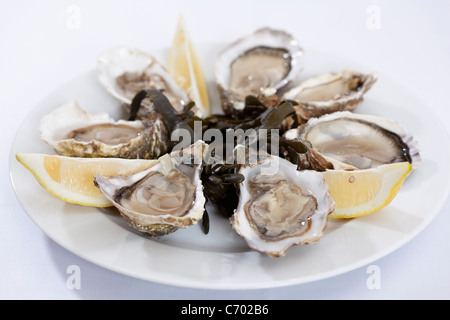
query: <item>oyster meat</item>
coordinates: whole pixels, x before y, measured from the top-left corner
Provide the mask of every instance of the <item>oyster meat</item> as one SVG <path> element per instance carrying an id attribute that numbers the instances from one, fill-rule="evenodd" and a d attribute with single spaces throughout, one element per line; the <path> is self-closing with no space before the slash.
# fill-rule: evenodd
<path id="1" fill-rule="evenodd" d="M 77 102 L 73 101 L 64 105 L 42 118 L 40 125 L 40 133 L 43 140 L 54 148 L 55 152 L 61 155 L 76 157 L 108 157 L 154 159 L 167 152 L 167 147 L 170 141 L 168 131 L 159 116 L 155 113 L 144 122 L 139 120 L 133 121 L 120 120 L 114 121 L 107 113 L 93 114 L 88 114 L 81 108 Z"/>
<path id="2" fill-rule="evenodd" d="M 363 100 L 363 96 L 373 85 L 377 80 L 377 74 L 374 73 L 366 74 L 349 70 L 344 70 L 339 73 L 331 73 L 318 76 L 305 81 L 299 85 L 289 90 L 283 94 L 283 99 L 295 100 L 298 104 L 295 108 L 300 123 L 304 123 L 311 118 L 338 111 L 353 111 Z"/>
<path id="3" fill-rule="evenodd" d="M 327 225 L 327 216 L 334 211 L 334 202 L 329 193 L 328 187 L 321 174 L 311 170 L 298 171 L 297 166 L 279 157 L 270 156 L 255 165 L 245 165 L 240 172 L 246 178 L 239 186 L 239 202 L 234 214 L 230 219 L 233 229 L 245 239 L 250 248 L 273 257 L 279 257 L 285 255 L 288 248 L 295 245 L 315 243 L 323 236 L 323 232 Z"/>
<path id="4" fill-rule="evenodd" d="M 124 47 L 115 47 L 101 54 L 98 59 L 99 81 L 111 95 L 123 103 L 128 110 L 134 96 L 140 91 L 144 89 L 152 89 L 161 90 L 178 112 L 182 111 L 185 105 L 191 100 L 186 91 L 181 88 L 163 66 L 151 55 L 143 51 L 134 48 Z M 152 110 L 150 102 L 147 101 L 143 103 L 147 108 L 143 108 L 138 116 L 144 119 Z"/>
<path id="5" fill-rule="evenodd" d="M 205 146 L 204 141 L 198 141 L 181 153 L 177 151 L 163 155 L 154 166 L 142 172 L 126 177 L 119 176 L 106 178 L 100 175 L 95 175 L 95 183 L 101 191 L 113 204 L 130 225 L 140 231 L 156 237 L 167 235 L 181 228 L 185 228 L 197 223 L 203 216 L 205 201 L 200 173 L 202 165 L 203 150 Z"/>
<path id="6" fill-rule="evenodd" d="M 392 120 L 372 115 L 358 114 L 347 111 L 341 111 L 315 118 L 311 118 L 308 122 L 295 129 L 288 130 L 284 135 L 287 140 L 299 139 L 311 143 L 312 147 L 316 151 L 332 164 L 334 169 L 363 169 L 372 168 L 382 164 L 387 164 L 397 162 L 410 162 L 415 169 L 420 164 L 420 155 L 417 143 L 411 135 L 398 123 Z"/>
<path id="7" fill-rule="evenodd" d="M 285 87 L 296 78 L 302 69 L 301 58 L 303 51 L 296 40 L 289 34 L 283 31 L 267 28 L 263 28 L 236 41 L 223 50 L 219 55 L 216 61 L 215 74 L 221 100 L 222 108 L 226 115 L 243 109 L 246 96 L 251 95 L 259 97 L 264 102 L 271 106 L 279 102 L 278 94 L 280 89 Z"/>

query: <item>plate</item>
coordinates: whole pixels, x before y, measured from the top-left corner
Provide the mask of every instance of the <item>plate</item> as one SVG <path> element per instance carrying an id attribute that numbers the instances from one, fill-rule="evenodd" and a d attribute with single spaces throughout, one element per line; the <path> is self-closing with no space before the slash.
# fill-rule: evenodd
<path id="1" fill-rule="evenodd" d="M 71 252 L 95 264 L 124 275 L 148 281 L 183 287 L 211 289 L 251 289 L 281 287 L 315 281 L 344 273 L 371 263 L 404 245 L 428 225 L 439 211 L 448 196 L 450 188 L 450 172 L 447 168 L 450 151 L 448 135 L 430 109 L 405 87 L 383 74 L 379 74 L 379 80 L 366 95 L 365 100 L 356 112 L 387 117 L 398 121 L 418 140 L 422 158 L 421 166 L 409 176 L 395 199 L 386 207 L 370 215 L 348 220 L 331 220 L 323 238 L 315 244 L 292 247 L 283 258 L 274 258 L 249 250 L 245 242 L 232 230 L 227 218 L 217 215 L 210 216 L 210 233 L 205 236 L 199 224 L 156 240 L 145 237 L 129 227 L 114 210 L 85 207 L 67 203 L 52 196 L 41 187 L 31 173 L 15 160 L 15 153 L 41 153 L 54 154 L 53 150 L 39 138 L 38 126 L 41 118 L 68 101 L 77 100 L 81 106 L 90 113 L 107 112 L 117 119 L 123 115 L 122 106 L 103 89 L 97 79 L 97 70 L 93 68 L 68 81 L 52 92 L 32 110 L 20 126 L 12 145 L 10 157 L 10 176 L 16 195 L 24 210 L 36 225 L 50 238 Z M 298 80 L 303 80 L 318 74 L 349 68 L 364 72 L 374 72 L 370 68 L 330 53 L 307 50 L 304 57 L 305 68 Z M 198 53 L 202 62 L 213 105 L 217 107 L 218 95 L 214 82 L 213 66 L 215 58 L 224 45 L 220 44 L 198 45 Z M 163 64 L 167 62 L 168 50 L 160 50 L 152 52 Z M 221 112 L 216 107 L 212 112 Z"/>

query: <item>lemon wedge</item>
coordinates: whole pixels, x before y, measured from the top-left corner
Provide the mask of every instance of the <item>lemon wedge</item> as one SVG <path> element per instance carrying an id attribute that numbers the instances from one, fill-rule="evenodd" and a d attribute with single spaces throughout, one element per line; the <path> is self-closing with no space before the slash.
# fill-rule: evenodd
<path id="1" fill-rule="evenodd" d="M 41 186 L 54 196 L 67 202 L 85 206 L 102 207 L 107 207 L 113 205 L 101 192 L 94 184 L 94 175 L 99 174 L 105 176 L 128 175 L 144 170 L 151 167 L 157 163 L 157 160 L 122 159 L 116 158 L 79 158 L 33 153 L 21 153 L 16 155 L 16 159 L 33 174 Z"/>
<path id="2" fill-rule="evenodd" d="M 397 163 L 382 165 L 375 168 L 351 171 L 339 170 L 330 170 L 323 172 L 323 176 L 330 189 L 330 194 L 335 202 L 335 211 L 328 217 L 333 218 L 353 218 L 369 214 L 379 210 L 389 204 L 397 194 L 406 179 L 412 170 L 411 164 L 407 162 Z"/>
<path id="3" fill-rule="evenodd" d="M 204 116 L 210 115 L 210 109 L 208 92 L 205 77 L 195 49 L 190 39 L 185 22 L 182 16 L 180 16 L 169 54 L 168 71 L 172 76 L 179 86 L 186 90 L 188 94 L 195 103 L 196 106 Z"/>

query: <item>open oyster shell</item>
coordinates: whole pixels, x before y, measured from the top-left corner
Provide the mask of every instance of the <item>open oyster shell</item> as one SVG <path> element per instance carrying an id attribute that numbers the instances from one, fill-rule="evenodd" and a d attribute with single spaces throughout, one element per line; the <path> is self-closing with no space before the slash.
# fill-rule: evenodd
<path id="1" fill-rule="evenodd" d="M 144 122 L 138 120 L 132 121 L 121 120 L 115 121 L 107 113 L 89 114 L 80 107 L 77 102 L 73 101 L 64 105 L 42 118 L 40 124 L 41 139 L 53 147 L 56 153 L 66 156 L 77 157 L 108 157 L 154 159 L 167 152 L 167 146 L 169 142 L 169 134 L 164 124 L 155 113 Z"/>
<path id="2" fill-rule="evenodd" d="M 262 28 L 249 35 L 245 36 L 231 44 L 222 51 L 217 58 L 215 68 L 215 75 L 221 99 L 222 108 L 225 113 L 229 114 L 243 109 L 246 96 L 251 95 L 259 97 L 265 103 L 270 105 L 270 100 L 275 104 L 280 101 L 277 95 L 280 90 L 296 79 L 303 67 L 300 60 L 303 52 L 297 41 L 291 35 L 284 31 L 267 28 Z"/>
<path id="3" fill-rule="evenodd" d="M 329 193 L 328 187 L 321 174 L 311 170 L 298 171 L 297 166 L 279 157 L 269 156 L 257 164 L 243 166 L 239 173 L 245 176 L 245 180 L 239 184 L 239 204 L 234 214 L 230 219 L 233 229 L 245 239 L 250 248 L 273 257 L 279 257 L 285 255 L 288 248 L 295 245 L 315 243 L 321 238 L 326 227 L 328 215 L 334 211 L 334 202 Z"/>
<path id="4" fill-rule="evenodd" d="M 99 81 L 111 95 L 123 103 L 128 110 L 134 96 L 143 89 L 151 89 L 162 90 L 171 103 L 178 112 L 182 111 L 185 105 L 191 100 L 186 91 L 181 88 L 171 76 L 163 65 L 156 60 L 153 56 L 146 52 L 133 48 L 120 46 L 113 48 L 101 54 L 98 59 Z M 145 118 L 152 110 L 151 105 L 148 100 L 145 107 L 140 111 L 139 118 Z"/>
<path id="5" fill-rule="evenodd" d="M 363 96 L 373 85 L 377 80 L 378 76 L 374 73 L 366 74 L 350 70 L 344 70 L 338 73 L 333 73 L 325 74 L 306 80 L 299 85 L 289 90 L 283 94 L 283 99 L 295 100 L 299 104 L 295 107 L 298 118 L 301 124 L 311 118 L 338 111 L 353 111 L 363 100 Z"/>
<path id="6" fill-rule="evenodd" d="M 95 175 L 95 183 L 101 191 L 114 205 L 129 224 L 134 228 L 155 237 L 167 235 L 181 228 L 186 228 L 196 223 L 203 217 L 205 201 L 202 182 L 200 176 L 203 158 L 203 151 L 206 146 L 203 141 L 198 141 L 189 148 L 163 155 L 154 166 L 142 172 L 126 177 L 120 176 L 107 178 L 100 175 Z"/>
<path id="7" fill-rule="evenodd" d="M 316 118 L 312 118 L 306 123 L 295 129 L 288 130 L 283 136 L 288 140 L 298 139 L 311 143 L 313 149 L 332 164 L 334 169 L 363 169 L 372 168 L 382 164 L 398 162 L 411 162 L 413 168 L 417 168 L 421 160 L 417 142 L 399 123 L 389 119 L 371 115 L 359 114 L 346 111 L 329 114 Z"/>

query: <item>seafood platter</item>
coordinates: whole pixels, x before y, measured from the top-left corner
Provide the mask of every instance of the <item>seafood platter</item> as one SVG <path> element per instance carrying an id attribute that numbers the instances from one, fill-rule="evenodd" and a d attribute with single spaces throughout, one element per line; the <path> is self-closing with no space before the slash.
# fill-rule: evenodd
<path id="1" fill-rule="evenodd" d="M 99 208 L 98 215 L 109 209 L 125 221 L 128 228 L 149 241 L 157 241 L 191 228 L 201 228 L 205 237 L 211 236 L 212 215 L 221 215 L 222 221 L 248 248 L 251 254 L 266 256 L 280 264 L 293 247 L 313 245 L 324 238 L 331 220 L 354 219 L 374 213 L 387 206 L 401 190 L 403 183 L 411 173 L 420 169 L 421 158 L 417 140 L 398 120 L 357 112 L 364 103 L 364 98 L 380 81 L 376 72 L 366 73 L 351 69 L 335 70 L 299 81 L 305 66 L 304 51 L 299 42 L 287 31 L 264 27 L 246 35 L 225 46 L 215 58 L 214 71 L 214 88 L 221 102 L 212 107 L 192 94 L 151 52 L 124 46 L 110 48 L 99 54 L 96 74 L 103 91 L 117 101 L 125 117 L 116 120 L 108 112 L 90 113 L 76 101 L 68 101 L 40 119 L 39 129 L 41 142 L 52 148 L 53 154 L 39 155 L 49 172 L 53 164 L 77 159 L 81 166 L 94 162 L 100 168 L 115 160 L 120 166 L 134 168 L 126 173 L 109 175 L 101 170 L 92 173 L 86 184 L 91 184 L 98 194 L 95 202 L 84 202 L 72 191 L 73 199 L 58 197 L 75 208 L 80 205 Z M 48 192 L 51 188 L 28 161 L 34 155 L 25 151 L 15 156 L 30 171 Z"/>

